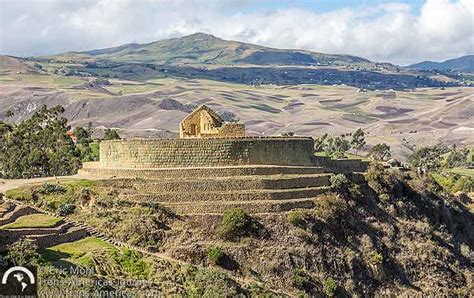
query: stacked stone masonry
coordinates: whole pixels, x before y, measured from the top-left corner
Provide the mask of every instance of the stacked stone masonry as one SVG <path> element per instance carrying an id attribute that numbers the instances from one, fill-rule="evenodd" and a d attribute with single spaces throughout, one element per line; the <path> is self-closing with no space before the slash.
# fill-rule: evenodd
<path id="1" fill-rule="evenodd" d="M 207 167 L 238 165 L 312 165 L 313 146 L 314 142 L 312 138 L 222 138 L 218 139 L 156 139 L 104 141 L 100 145 L 100 165 L 104 168 L 155 168 L 178 167 Z"/>

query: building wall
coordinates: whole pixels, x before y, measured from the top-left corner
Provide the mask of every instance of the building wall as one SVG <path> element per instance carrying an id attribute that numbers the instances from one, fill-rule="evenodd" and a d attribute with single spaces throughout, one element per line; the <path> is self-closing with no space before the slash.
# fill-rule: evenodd
<path id="1" fill-rule="evenodd" d="M 222 138 L 200 139 L 157 139 L 123 140 L 103 141 L 100 145 L 100 166 L 115 168 L 150 168 L 173 167 L 188 167 L 246 165 L 311 165 L 312 161 L 314 142 L 312 138 L 252 138 Z"/>

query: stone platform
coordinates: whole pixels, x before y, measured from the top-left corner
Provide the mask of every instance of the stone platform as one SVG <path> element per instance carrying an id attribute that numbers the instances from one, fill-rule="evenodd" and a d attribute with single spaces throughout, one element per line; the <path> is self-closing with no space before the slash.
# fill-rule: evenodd
<path id="1" fill-rule="evenodd" d="M 267 137 L 263 138 L 255 137 L 243 137 L 239 138 L 191 139 L 144 139 L 104 141 L 100 143 L 100 165 L 105 168 L 157 168 L 180 167 L 207 167 L 253 165 L 277 165 L 308 166 L 313 164 L 311 159 L 314 149 L 314 142 L 312 138 L 302 137 Z"/>
<path id="2" fill-rule="evenodd" d="M 100 162 L 85 163 L 79 173 L 89 176 L 96 176 L 104 178 L 114 178 L 110 182 L 112 187 L 119 190 L 117 200 L 133 202 L 154 202 L 179 214 L 221 213 L 227 209 L 239 207 L 250 213 L 282 212 L 297 208 L 312 208 L 316 197 L 328 191 L 331 173 L 365 171 L 365 164 L 356 160 L 337 161 L 314 156 L 314 142 L 312 138 L 300 137 L 243 137 L 239 138 L 194 139 L 150 139 L 103 141 L 100 145 Z"/>

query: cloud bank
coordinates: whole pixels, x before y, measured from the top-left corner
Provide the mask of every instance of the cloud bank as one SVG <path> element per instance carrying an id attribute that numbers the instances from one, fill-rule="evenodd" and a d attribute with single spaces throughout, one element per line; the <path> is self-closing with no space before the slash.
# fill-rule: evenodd
<path id="1" fill-rule="evenodd" d="M 372 6 L 349 7 L 327 12 L 320 12 L 295 5 L 287 5 L 273 9 L 255 8 L 255 1 L 229 0 L 95 0 L 0 0 L 0 53 L 19 56 L 31 56 L 53 54 L 74 50 L 79 51 L 115 46 L 132 42 L 142 43 L 200 32 L 210 33 L 220 37 L 273 47 L 303 49 L 327 53 L 342 53 L 360 56 L 376 61 L 397 63 L 402 65 L 423 60 L 443 60 L 474 53 L 474 0 L 428 0 L 415 13 L 408 3 L 389 3 Z"/>

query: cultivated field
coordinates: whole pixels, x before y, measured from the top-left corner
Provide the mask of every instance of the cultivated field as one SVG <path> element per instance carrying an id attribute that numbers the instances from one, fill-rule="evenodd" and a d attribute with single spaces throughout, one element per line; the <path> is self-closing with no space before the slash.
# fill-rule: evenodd
<path id="1" fill-rule="evenodd" d="M 391 145 L 394 156 L 404 158 L 415 145 L 427 145 L 441 143 L 474 146 L 474 138 L 470 137 L 474 131 L 473 114 L 474 89 L 466 87 L 427 88 L 404 91 L 367 91 L 347 86 L 297 85 L 289 86 L 261 85 L 257 87 L 246 85 L 198 79 L 190 79 L 166 77 L 140 81 L 109 79 L 110 85 L 91 84 L 92 77 L 63 76 L 37 71 L 15 65 L 21 71 L 13 71 L 3 64 L 3 70 L 0 75 L 0 118 L 4 118 L 5 112 L 11 109 L 15 114 L 14 121 L 18 121 L 31 113 L 43 104 L 50 106 L 60 104 L 66 107 L 66 115 L 73 126 L 91 123 L 96 128 L 119 128 L 123 136 L 132 137 L 167 137 L 176 135 L 179 121 L 197 105 L 205 104 L 222 113 L 226 111 L 226 119 L 235 118 L 246 124 L 248 134 L 266 136 L 289 132 L 316 137 L 324 133 L 335 134 L 347 133 L 361 127 L 368 133 L 368 144 L 385 142 Z"/>

